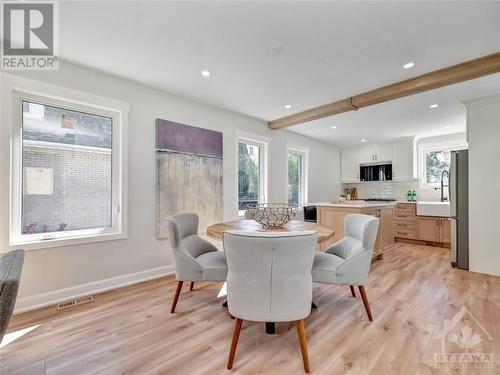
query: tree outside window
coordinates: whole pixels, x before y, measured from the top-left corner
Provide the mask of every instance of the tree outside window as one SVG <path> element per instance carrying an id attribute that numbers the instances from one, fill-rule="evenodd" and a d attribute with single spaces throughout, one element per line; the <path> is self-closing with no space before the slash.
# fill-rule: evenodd
<path id="1" fill-rule="evenodd" d="M 301 204 L 302 186 L 303 157 L 300 153 L 288 151 L 288 204 Z"/>
<path id="2" fill-rule="evenodd" d="M 244 143 L 238 143 L 238 210 L 245 210 L 248 204 L 255 204 L 259 202 L 260 190 L 260 176 L 261 172 L 260 159 L 260 147 L 255 145 Z"/>
<path id="3" fill-rule="evenodd" d="M 425 183 L 431 185 L 436 185 L 440 184 L 441 180 L 442 173 L 444 170 L 449 171 L 450 167 L 450 158 L 451 154 L 450 150 L 438 150 L 436 151 L 430 151 L 425 154 Z"/>

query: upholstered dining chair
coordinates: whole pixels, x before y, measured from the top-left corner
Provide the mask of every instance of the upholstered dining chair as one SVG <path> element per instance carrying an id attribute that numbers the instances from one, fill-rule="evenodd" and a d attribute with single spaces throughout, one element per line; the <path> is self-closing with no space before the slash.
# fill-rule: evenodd
<path id="1" fill-rule="evenodd" d="M 227 296 L 228 308 L 231 315 L 236 318 L 227 366 L 228 370 L 232 368 L 234 358 L 243 320 L 259 322 L 286 322 L 295 321 L 300 344 L 305 372 L 310 372 L 307 346 L 304 325 L 304 319 L 310 314 L 312 298 L 312 278 L 311 271 L 316 247 L 317 233 L 313 231 L 287 232 L 266 232 L 226 231 L 223 239 L 225 252 L 228 265 L 227 286 Z"/>
<path id="2" fill-rule="evenodd" d="M 13 250 L 4 255 L 0 259 L 0 343 L 1 343 L 8 326 L 14 310 L 24 259 L 24 250 Z"/>
<path id="3" fill-rule="evenodd" d="M 324 252 L 317 252 L 314 260 L 312 272 L 313 282 L 318 283 L 349 285 L 354 298 L 355 296 L 354 286 L 358 286 L 369 321 L 373 320 L 368 300 L 364 286 L 367 282 L 374 245 L 376 240 L 379 223 L 379 219 L 372 216 L 360 214 L 348 214 L 344 220 L 344 227 L 345 237 L 334 244 Z"/>
<path id="4" fill-rule="evenodd" d="M 168 217 L 166 220 L 168 229 L 168 234 L 172 251 L 175 273 L 178 281 L 171 308 L 171 313 L 175 312 L 176 305 L 184 282 L 191 281 L 190 290 L 193 290 L 194 282 L 199 281 L 226 281 L 227 271 L 227 266 L 224 253 L 220 251 L 212 244 L 198 235 L 198 231 L 199 219 L 197 214 L 193 213 L 183 213 Z"/>

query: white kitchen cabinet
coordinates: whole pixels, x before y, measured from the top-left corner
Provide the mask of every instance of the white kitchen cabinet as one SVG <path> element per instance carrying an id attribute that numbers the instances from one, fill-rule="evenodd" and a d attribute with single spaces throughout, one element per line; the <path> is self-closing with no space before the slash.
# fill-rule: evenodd
<path id="1" fill-rule="evenodd" d="M 392 144 L 380 144 L 378 145 L 372 145 L 360 148 L 359 152 L 360 154 L 360 164 L 369 164 L 386 162 L 390 162 L 392 159 Z"/>
<path id="2" fill-rule="evenodd" d="M 366 164 L 375 163 L 375 153 L 376 151 L 375 146 L 371 145 L 369 146 L 363 147 L 359 149 L 359 160 L 361 164 Z"/>
<path id="3" fill-rule="evenodd" d="M 380 145 L 375 145 L 375 155 L 374 153 L 375 158 L 375 162 L 390 162 L 392 159 L 392 144 L 378 144 Z"/>
<path id="4" fill-rule="evenodd" d="M 352 148 L 341 150 L 341 182 L 359 182 L 360 164 L 392 163 L 392 175 L 394 181 L 408 181 L 413 180 L 415 172 L 414 167 L 414 150 L 413 139 L 408 139 L 397 143 L 370 145 L 358 148 Z"/>
<path id="5" fill-rule="evenodd" d="M 360 153 L 358 148 L 353 148 L 349 149 L 345 149 L 341 151 L 341 182 L 359 182 L 360 162 Z"/>
<path id="6" fill-rule="evenodd" d="M 413 169 L 414 165 L 413 158 L 413 140 L 409 140 L 392 144 L 392 172 L 394 181 L 408 181 L 413 179 L 414 173 Z"/>

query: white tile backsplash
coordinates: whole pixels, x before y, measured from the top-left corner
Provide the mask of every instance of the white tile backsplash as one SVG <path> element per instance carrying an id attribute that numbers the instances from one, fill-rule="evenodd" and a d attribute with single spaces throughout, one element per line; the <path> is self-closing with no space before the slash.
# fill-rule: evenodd
<path id="1" fill-rule="evenodd" d="M 406 201 L 408 190 L 412 191 L 415 189 L 418 201 L 440 201 L 440 191 L 432 189 L 419 189 L 419 185 L 418 181 L 392 182 L 393 181 L 379 182 L 372 182 L 352 183 L 346 184 L 342 184 L 342 189 L 356 187 L 358 191 L 358 199 L 375 198 L 393 199 Z M 447 188 L 445 188 L 445 196 L 448 196 Z"/>

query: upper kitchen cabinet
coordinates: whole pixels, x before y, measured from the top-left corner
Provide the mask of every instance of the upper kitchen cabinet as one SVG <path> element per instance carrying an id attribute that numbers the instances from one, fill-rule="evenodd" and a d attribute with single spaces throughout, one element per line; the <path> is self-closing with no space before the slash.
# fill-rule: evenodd
<path id="1" fill-rule="evenodd" d="M 359 151 L 360 157 L 360 163 L 363 164 L 377 163 L 386 162 L 390 162 L 392 159 L 392 144 L 382 144 L 378 145 L 373 145 L 361 148 Z"/>
<path id="2" fill-rule="evenodd" d="M 416 178 L 416 169 L 414 157 L 414 143 L 413 139 L 407 139 L 395 143 L 372 145 L 359 148 L 350 148 L 341 150 L 341 182 L 345 183 L 360 182 L 360 164 L 392 164 L 392 179 L 395 181 L 409 181 Z"/>
<path id="3" fill-rule="evenodd" d="M 371 145 L 369 146 L 363 147 L 359 149 L 359 160 L 361 164 L 374 163 L 375 146 Z"/>
<path id="4" fill-rule="evenodd" d="M 413 140 L 408 140 L 406 141 L 400 142 L 392 144 L 392 173 L 394 181 L 406 181 L 414 179 L 414 162 L 413 158 L 414 154 L 414 149 Z"/>
<path id="5" fill-rule="evenodd" d="M 375 161 L 378 162 L 390 162 L 392 159 L 393 154 L 392 153 L 392 144 L 378 144 L 380 145 L 375 145 Z"/>
<path id="6" fill-rule="evenodd" d="M 360 164 L 360 150 L 357 148 L 353 148 L 349 149 L 345 149 L 341 151 L 341 182 L 359 182 Z"/>

